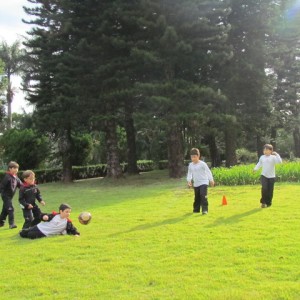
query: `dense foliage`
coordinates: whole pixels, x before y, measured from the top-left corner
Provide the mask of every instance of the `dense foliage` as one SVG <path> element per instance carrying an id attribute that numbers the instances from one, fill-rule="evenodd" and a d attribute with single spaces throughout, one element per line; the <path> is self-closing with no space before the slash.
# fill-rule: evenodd
<path id="1" fill-rule="evenodd" d="M 77 166 L 72 166 L 72 177 L 74 180 L 78 180 L 91 178 L 102 177 L 107 176 L 107 164 L 97 164 L 99 165 Z M 49 168 L 47 169 L 38 169 L 34 170 L 36 177 L 37 183 L 57 182 L 62 180 L 63 172 L 62 168 Z M 138 172 L 148 172 L 154 170 L 154 161 L 137 161 Z M 124 163 L 120 166 L 122 167 L 122 173 L 127 173 L 128 169 L 128 164 Z M 0 171 L 0 179 L 1 181 L 5 173 L 4 171 Z M 22 171 L 20 171 L 18 175 L 22 177 Z"/>
<path id="2" fill-rule="evenodd" d="M 64 181 L 72 181 L 72 164 L 107 163 L 107 175 L 116 178 L 122 175 L 121 162 L 128 162 L 128 173 L 133 174 L 138 172 L 137 159 L 167 160 L 170 177 L 181 177 L 184 173 L 184 159 L 188 159 L 189 148 L 197 146 L 213 167 L 219 167 L 224 160 L 227 167 L 253 160 L 253 153 L 260 155 L 263 143 L 272 142 L 277 151 L 287 158 L 300 156 L 299 102 L 300 56 L 299 52 L 300 22 L 299 8 L 293 1 L 271 0 L 211 0 L 154 0 L 114 1 L 28 0 L 30 7 L 24 9 L 31 18 L 29 22 L 34 26 L 24 44 L 26 48 L 24 86 L 30 102 L 35 105 L 31 127 L 50 138 L 51 150 L 57 160 L 57 166 L 62 166 Z"/>
<path id="3" fill-rule="evenodd" d="M 33 130 L 29 129 L 19 130 L 12 129 L 5 132 L 3 136 L 0 139 L 1 144 L 4 149 L 3 155 L 4 161 L 16 161 L 19 163 L 23 170 L 30 169 L 39 168 L 46 159 L 49 153 L 48 140 L 46 137 L 39 134 Z"/>

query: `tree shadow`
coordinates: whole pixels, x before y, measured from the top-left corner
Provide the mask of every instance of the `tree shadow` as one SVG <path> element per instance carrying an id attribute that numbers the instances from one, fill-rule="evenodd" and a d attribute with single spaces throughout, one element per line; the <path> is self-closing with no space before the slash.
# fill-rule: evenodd
<path id="1" fill-rule="evenodd" d="M 261 211 L 261 208 L 255 208 L 253 209 L 240 214 L 234 215 L 230 217 L 226 218 L 225 217 L 221 217 L 215 220 L 214 223 L 209 224 L 204 227 L 210 228 L 215 227 L 216 227 L 221 225 L 228 224 L 228 225 L 240 222 L 243 218 L 254 214 Z"/>
<path id="2" fill-rule="evenodd" d="M 194 214 L 192 213 L 187 213 L 179 217 L 167 219 L 162 221 L 151 223 L 142 224 L 134 227 L 128 230 L 116 233 L 110 235 L 108 236 L 113 237 L 128 233 L 137 231 L 141 231 L 149 229 L 166 225 L 174 224 L 180 222 L 186 218 Z"/>

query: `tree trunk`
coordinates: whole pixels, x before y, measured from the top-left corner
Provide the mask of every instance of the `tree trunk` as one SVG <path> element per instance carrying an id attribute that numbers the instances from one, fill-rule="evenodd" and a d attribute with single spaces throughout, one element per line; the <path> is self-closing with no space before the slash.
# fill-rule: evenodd
<path id="1" fill-rule="evenodd" d="M 256 138 L 257 142 L 256 144 L 257 148 L 257 152 L 258 158 L 262 155 L 263 155 L 263 147 L 265 143 L 261 140 L 261 137 L 258 133 Z"/>
<path id="2" fill-rule="evenodd" d="M 127 171 L 129 175 L 139 174 L 139 171 L 137 165 L 136 143 L 135 129 L 134 125 L 134 121 L 132 115 L 132 107 L 130 104 L 130 102 L 126 102 L 125 105 L 125 127 L 127 143 L 127 160 L 128 164 Z"/>
<path id="3" fill-rule="evenodd" d="M 276 143 L 277 133 L 277 129 L 276 127 L 272 127 L 271 130 L 271 141 L 270 141 L 274 148 L 275 150 L 276 148 Z"/>
<path id="4" fill-rule="evenodd" d="M 115 120 L 111 119 L 106 121 L 105 132 L 106 137 L 107 157 L 107 176 L 113 178 L 118 178 L 122 177 L 122 169 L 120 165 L 119 157 L 118 142 L 116 130 L 116 124 Z"/>
<path id="5" fill-rule="evenodd" d="M 214 135 L 211 134 L 207 136 L 206 139 L 209 146 L 210 155 L 211 159 L 211 167 L 217 167 L 221 166 L 221 159 L 219 151 L 216 144 L 216 140 Z"/>
<path id="6" fill-rule="evenodd" d="M 236 127 L 235 123 L 229 120 L 225 126 L 225 145 L 226 163 L 226 167 L 230 167 L 233 166 L 237 164 L 236 149 Z"/>
<path id="7" fill-rule="evenodd" d="M 295 149 L 295 157 L 300 157 L 300 127 L 298 126 L 296 126 L 293 132 L 294 145 Z"/>
<path id="8" fill-rule="evenodd" d="M 182 135 L 176 123 L 174 123 L 170 125 L 170 129 L 168 133 L 168 156 L 169 176 L 172 178 L 180 178 L 184 175 L 185 171 L 184 164 L 184 157 L 182 141 Z"/>
<path id="9" fill-rule="evenodd" d="M 64 183 L 68 183 L 72 182 L 72 172 L 71 151 L 71 131 L 69 130 L 65 130 L 61 135 L 59 138 L 59 150 L 61 154 L 62 160 L 62 165 L 63 169 L 62 174 L 62 180 Z"/>
<path id="10" fill-rule="evenodd" d="M 7 129 L 11 129 L 12 127 L 12 107 L 11 109 L 13 98 L 13 93 L 11 85 L 10 77 L 8 77 L 8 84 L 6 97 L 8 110 L 7 109 L 8 114 L 7 121 Z"/>

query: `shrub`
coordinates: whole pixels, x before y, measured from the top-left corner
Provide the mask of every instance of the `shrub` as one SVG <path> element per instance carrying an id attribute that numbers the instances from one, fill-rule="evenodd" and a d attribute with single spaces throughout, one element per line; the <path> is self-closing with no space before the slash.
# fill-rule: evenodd
<path id="1" fill-rule="evenodd" d="M 34 169 L 39 167 L 41 163 L 45 161 L 49 153 L 48 139 L 44 136 L 41 136 L 32 129 L 19 130 L 15 129 L 12 129 L 5 132 L 1 139 L 2 145 L 4 149 L 4 160 L 7 162 L 11 160 L 17 161 L 22 169 Z"/>
<path id="2" fill-rule="evenodd" d="M 160 160 L 158 163 L 158 168 L 161 170 L 168 169 L 168 160 Z M 188 166 L 188 164 L 192 161 L 188 160 L 184 160 L 184 165 L 187 166 Z"/>
<path id="3" fill-rule="evenodd" d="M 90 134 L 80 134 L 82 135 L 77 134 L 72 136 L 71 161 L 72 160 L 72 165 L 80 165 L 80 166 L 88 164 L 90 162 L 92 155 L 93 142 L 92 138 Z"/>
<path id="4" fill-rule="evenodd" d="M 236 150 L 237 161 L 242 164 L 246 164 L 253 163 L 258 160 L 257 153 L 255 152 L 251 152 L 248 150 L 244 148 L 241 148 Z"/>
<path id="5" fill-rule="evenodd" d="M 72 176 L 73 180 L 77 180 L 84 179 L 99 177 L 105 177 L 107 173 L 107 164 L 97 164 L 99 165 L 79 166 L 72 166 Z M 62 177 L 62 169 L 58 168 L 54 168 L 52 169 L 39 169 L 34 171 L 36 175 L 36 179 L 38 183 L 54 182 L 61 181 Z M 150 160 L 137 161 L 139 172 L 145 172 L 154 170 L 154 162 Z M 126 172 L 126 168 L 127 164 L 123 162 L 122 166 L 123 172 Z M 0 181 L 3 177 L 5 175 L 5 171 L 0 171 Z M 21 179 L 22 175 L 22 171 L 18 174 Z"/>
<path id="6" fill-rule="evenodd" d="M 215 180 L 218 185 L 237 185 L 256 184 L 260 182 L 260 171 L 253 173 L 254 164 L 250 165 L 246 165 L 236 166 L 229 168 L 215 168 L 212 170 Z M 300 164 L 293 162 L 285 162 L 285 163 L 277 165 L 276 168 L 277 181 L 282 182 L 300 182 Z"/>
<path id="7" fill-rule="evenodd" d="M 155 165 L 153 161 L 151 160 L 141 160 L 137 162 L 137 165 L 139 172 L 146 172 L 151 171 L 155 169 Z M 123 168 L 123 172 L 126 172 L 127 170 L 127 163 L 123 163 L 125 164 L 122 164 Z"/>

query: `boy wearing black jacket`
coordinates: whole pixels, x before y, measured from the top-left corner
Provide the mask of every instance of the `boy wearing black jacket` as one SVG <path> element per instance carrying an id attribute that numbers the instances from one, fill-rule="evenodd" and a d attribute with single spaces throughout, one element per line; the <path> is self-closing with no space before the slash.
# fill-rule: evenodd
<path id="1" fill-rule="evenodd" d="M 10 227 L 8 228 L 13 229 L 18 227 L 14 224 L 14 208 L 12 202 L 13 197 L 16 191 L 17 187 L 20 188 L 21 184 L 20 180 L 17 176 L 19 166 L 16 162 L 12 161 L 8 164 L 8 170 L 5 176 L 0 184 L 0 191 L 3 202 L 3 206 L 2 211 L 0 215 L 0 227 L 3 227 L 6 219 L 8 215 L 9 226 Z"/>
<path id="2" fill-rule="evenodd" d="M 44 222 L 38 224 L 30 228 L 24 229 L 19 232 L 21 237 L 26 238 L 35 239 L 45 237 L 56 235 L 67 235 L 65 234 L 79 236 L 80 234 L 74 226 L 69 218 L 71 211 L 71 207 L 67 204 L 61 204 L 59 208 L 59 213 L 54 212 L 51 214 L 42 214 L 42 218 L 41 218 Z"/>
<path id="3" fill-rule="evenodd" d="M 19 192 L 19 202 L 21 207 L 23 211 L 23 214 L 25 221 L 22 229 L 28 228 L 40 223 L 41 216 L 42 212 L 36 203 L 36 200 L 44 206 L 45 204 L 41 196 L 40 191 L 35 183 L 35 174 L 32 170 L 24 171 L 23 176 L 24 183 Z"/>

